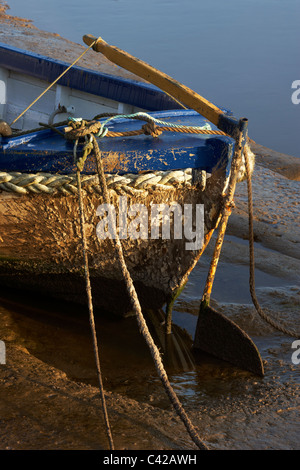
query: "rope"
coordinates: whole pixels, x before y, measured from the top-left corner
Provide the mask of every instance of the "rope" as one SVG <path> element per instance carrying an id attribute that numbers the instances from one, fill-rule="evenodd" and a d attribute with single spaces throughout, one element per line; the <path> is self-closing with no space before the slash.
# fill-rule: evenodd
<path id="1" fill-rule="evenodd" d="M 118 254 L 121 267 L 128 291 L 131 297 L 141 331 L 149 347 L 155 363 L 159 376 L 176 411 L 185 425 L 192 439 L 200 450 L 208 450 L 207 446 L 199 438 L 195 429 L 190 421 L 170 384 L 161 359 L 159 351 L 151 336 L 143 316 L 138 298 L 131 278 L 124 259 L 122 247 L 116 231 L 116 237 L 115 244 Z M 84 164 L 80 160 L 77 172 L 77 179 L 81 230 L 84 262 L 86 283 L 90 320 L 98 378 L 103 410 L 109 442 L 112 451 L 114 446 L 107 414 L 101 374 L 100 362 L 94 320 L 92 299 L 89 272 L 85 231 L 84 226 L 84 208 L 82 199 L 81 188 L 80 171 Z M 109 204 L 109 198 L 107 189 L 105 176 L 102 165 L 100 152 L 96 138 L 92 133 L 92 138 L 96 157 L 99 180 L 99 184 L 102 186 L 104 201 Z M 12 125 L 58 81 L 96 42 L 96 39 L 55 81 L 50 84 L 48 88 L 41 93 L 11 124 Z M 76 142 L 79 141 L 77 136 Z"/>
<path id="2" fill-rule="evenodd" d="M 201 301 L 201 305 L 208 305 L 209 303 L 216 272 L 226 231 L 228 220 L 231 213 L 231 210 L 234 204 L 233 201 L 237 180 L 238 173 L 240 168 L 242 157 L 242 149 L 243 151 L 242 142 L 243 136 L 242 132 L 239 132 L 236 142 L 236 146 L 234 156 L 232 160 L 231 167 L 230 177 L 227 190 L 227 193 L 224 199 L 221 218 L 219 225 L 219 229 L 209 270 Z"/>
<path id="3" fill-rule="evenodd" d="M 151 132 L 151 128 L 143 126 L 140 130 L 130 131 L 120 133 L 109 131 L 107 132 L 106 137 L 118 137 L 137 136 L 142 134 L 151 135 L 155 137 L 159 136 L 162 132 L 177 132 L 194 134 L 215 135 L 226 135 L 224 132 L 215 130 L 201 129 L 193 129 L 192 127 L 188 127 L 184 128 L 184 126 L 176 127 L 167 126 L 159 127 L 157 125 L 153 132 Z M 146 129 L 146 133 L 145 130 L 143 130 Z"/>
<path id="4" fill-rule="evenodd" d="M 42 92 L 27 108 L 14 119 L 10 125 L 11 126 L 21 117 L 25 114 L 25 112 L 29 110 L 49 89 L 51 89 L 52 86 L 57 83 L 57 81 L 61 78 L 82 58 L 85 54 L 97 41 L 96 39 L 89 47 L 85 49 L 83 53 L 69 66 Z"/>
<path id="5" fill-rule="evenodd" d="M 290 329 L 286 328 L 283 324 L 279 324 L 274 320 L 267 315 L 263 310 L 259 304 L 256 294 L 255 289 L 255 271 L 254 248 L 254 241 L 253 218 L 253 209 L 252 186 L 249 157 L 247 148 L 244 153 L 247 178 L 248 204 L 248 213 L 249 217 L 248 221 L 249 225 L 249 261 L 250 275 L 249 279 L 250 291 L 253 303 L 258 313 L 263 320 L 279 331 L 280 331 L 288 336 L 299 338 L 300 337 L 300 333 Z"/>
<path id="6" fill-rule="evenodd" d="M 226 135 L 223 131 L 217 130 L 212 130 L 209 124 L 205 124 L 204 126 L 185 126 L 159 120 L 154 118 L 146 113 L 138 112 L 138 113 L 123 115 L 115 115 L 107 119 L 103 123 L 94 120 L 89 123 L 80 118 L 70 118 L 70 127 L 65 130 L 67 139 L 74 140 L 85 136 L 89 134 L 94 134 L 98 137 L 122 137 L 137 136 L 142 134 L 151 135 L 154 137 L 158 137 L 163 131 L 190 133 L 195 134 L 218 135 Z M 147 121 L 150 125 L 150 126 L 143 125 L 141 129 L 132 131 L 118 132 L 109 131 L 106 124 L 115 119 L 121 119 L 135 119 Z"/>
<path id="7" fill-rule="evenodd" d="M 98 381 L 102 407 L 106 429 L 110 450 L 114 450 L 114 445 L 111 431 L 108 416 L 104 392 L 101 370 L 98 346 L 97 342 L 97 338 L 94 319 L 92 297 L 88 261 L 85 228 L 84 206 L 82 198 L 81 183 L 80 170 L 77 170 L 78 195 L 80 219 L 81 233 L 83 255 L 86 285 L 86 289 L 88 301 L 89 317 L 90 326 L 92 335 L 94 354 L 96 364 Z"/>
<path id="8" fill-rule="evenodd" d="M 158 375 L 162 382 L 168 396 L 176 412 L 184 424 L 190 436 L 199 449 L 204 450 L 208 450 L 207 446 L 202 441 L 199 437 L 195 429 L 183 408 L 179 400 L 170 383 L 162 362 L 160 353 L 151 336 L 143 315 L 138 297 L 131 277 L 125 262 L 122 246 L 116 229 L 113 217 L 111 221 L 115 232 L 115 239 L 111 239 L 115 246 L 123 276 L 137 319 L 141 334 L 142 334 L 151 352 Z M 109 204 L 109 198 L 104 171 L 102 164 L 101 155 L 96 137 L 92 136 L 96 159 L 99 182 L 102 188 L 104 201 Z"/>
<path id="9" fill-rule="evenodd" d="M 102 124 L 103 128 L 109 122 L 115 119 L 133 119 L 144 120 L 151 123 L 155 123 L 157 125 L 168 126 L 171 128 L 193 129 L 196 130 L 211 129 L 210 125 L 208 123 L 203 126 L 184 126 L 177 124 L 175 124 L 157 119 L 147 113 L 143 112 L 138 112 L 136 113 L 112 116 L 107 119 Z"/>

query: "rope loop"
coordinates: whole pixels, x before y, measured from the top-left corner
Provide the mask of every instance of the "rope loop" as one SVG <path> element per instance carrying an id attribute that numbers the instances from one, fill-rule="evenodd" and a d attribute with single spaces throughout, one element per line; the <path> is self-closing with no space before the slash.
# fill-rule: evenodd
<path id="1" fill-rule="evenodd" d="M 95 136 L 100 138 L 104 138 L 108 132 L 108 128 L 106 127 L 102 124 L 99 131 L 95 134 Z"/>

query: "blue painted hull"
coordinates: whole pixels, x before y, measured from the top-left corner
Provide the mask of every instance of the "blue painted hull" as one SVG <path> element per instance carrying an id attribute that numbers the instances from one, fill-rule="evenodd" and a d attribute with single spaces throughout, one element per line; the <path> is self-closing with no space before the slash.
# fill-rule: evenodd
<path id="1" fill-rule="evenodd" d="M 228 175 L 235 142 L 231 138 L 224 136 L 193 134 L 186 134 L 174 132 L 165 132 L 158 138 L 143 135 L 132 137 L 104 137 L 100 142 L 100 147 L 103 159 L 104 170 L 112 174 L 139 173 L 145 171 L 160 171 L 184 169 L 188 168 L 201 169 L 211 173 L 216 166 L 223 165 Z M 2 137 L 0 145 L 0 170 L 8 172 L 23 172 L 28 173 L 45 172 L 63 174 L 75 173 L 73 150 L 74 144 L 50 129 L 46 129 L 36 132 L 30 133 L 24 136 L 9 138 Z M 151 116 L 175 124 L 190 126 L 203 126 L 207 121 L 195 111 L 181 111 L 151 113 Z M 125 132 L 141 129 L 142 121 L 124 119 L 120 119 L 108 126 L 111 132 Z M 92 174 L 96 171 L 94 157 L 89 157 L 84 168 L 84 173 Z M 77 152 L 80 156 L 83 147 L 79 145 Z M 114 155 L 113 164 L 110 154 Z"/>

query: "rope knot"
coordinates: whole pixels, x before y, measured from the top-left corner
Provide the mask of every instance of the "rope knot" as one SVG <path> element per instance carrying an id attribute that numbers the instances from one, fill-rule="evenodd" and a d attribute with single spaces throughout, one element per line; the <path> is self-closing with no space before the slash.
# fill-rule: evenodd
<path id="1" fill-rule="evenodd" d="M 86 123 L 83 119 L 79 118 L 70 118 L 68 122 L 68 125 L 74 129 L 72 130 L 76 130 L 83 129 L 86 127 Z"/>
<path id="2" fill-rule="evenodd" d="M 160 134 L 161 136 L 162 130 L 156 126 L 154 122 L 148 122 L 142 126 L 142 129 L 145 135 L 150 135 L 153 137 L 159 137 Z"/>

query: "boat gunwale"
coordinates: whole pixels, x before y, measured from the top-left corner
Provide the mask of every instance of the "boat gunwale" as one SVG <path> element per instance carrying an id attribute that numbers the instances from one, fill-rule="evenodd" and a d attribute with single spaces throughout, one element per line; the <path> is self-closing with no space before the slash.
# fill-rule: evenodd
<path id="1" fill-rule="evenodd" d="M 152 84 L 133 79 L 127 78 L 74 65 L 57 83 L 60 85 L 99 96 L 103 96 L 109 99 L 121 102 L 152 111 L 166 109 L 178 109 L 179 105 L 168 95 Z M 50 83 L 71 65 L 66 62 L 2 43 L 0 43 L 0 67 L 43 80 Z"/>
<path id="2" fill-rule="evenodd" d="M 178 141 L 171 145 L 167 142 L 172 133 L 168 132 L 166 143 L 147 150 L 141 141 L 140 136 L 126 141 L 127 149 L 122 137 L 114 138 L 111 146 L 111 138 L 102 140 L 101 151 L 107 160 L 108 167 L 105 172 L 122 174 L 131 173 L 137 173 L 148 170 L 154 171 L 175 170 L 190 168 L 200 169 L 211 173 L 214 167 L 224 165 L 227 176 L 230 171 L 230 167 L 234 146 L 234 140 L 228 136 L 193 134 L 176 134 L 177 139 L 183 135 L 186 142 L 190 141 L 189 145 L 178 145 Z M 49 173 L 71 173 L 75 171 L 73 160 L 73 148 L 68 141 L 64 142 L 65 147 L 46 145 L 43 140 L 51 139 L 52 134 L 56 140 L 60 137 L 51 129 L 43 129 L 23 135 L 14 137 L 13 136 L 0 138 L 0 154 L 2 158 L 1 171 L 20 171 L 24 173 L 33 173 L 45 171 Z M 177 119 L 188 117 L 192 118 L 200 116 L 196 111 L 190 110 L 159 111 L 151 114 L 152 116 L 163 118 L 167 116 Z M 110 123 L 113 129 L 128 123 L 128 119 L 120 117 Z M 83 172 L 88 174 L 95 172 L 90 158 L 88 166 Z M 132 120 L 131 124 L 136 127 L 139 121 Z M 115 162 L 117 155 L 120 159 L 119 165 Z M 149 158 L 148 152 L 151 152 L 151 165 Z M 127 147 L 133 144 L 132 149 Z M 63 130 L 63 126 L 57 128 Z"/>

